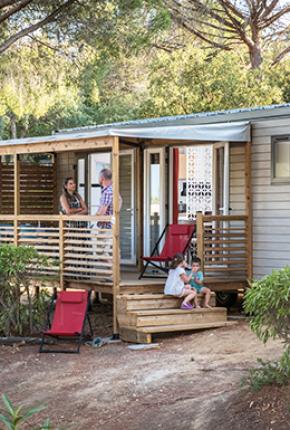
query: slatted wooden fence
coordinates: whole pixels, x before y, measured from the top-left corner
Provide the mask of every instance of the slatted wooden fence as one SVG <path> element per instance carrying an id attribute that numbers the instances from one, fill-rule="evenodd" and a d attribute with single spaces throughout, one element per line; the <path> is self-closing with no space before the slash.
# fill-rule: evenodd
<path id="1" fill-rule="evenodd" d="M 217 279 L 222 278 L 229 280 L 246 280 L 247 278 L 249 269 L 248 264 L 248 250 L 249 242 L 247 220 L 247 216 L 211 216 L 198 214 L 197 219 L 197 253 L 203 263 L 203 269 L 205 277 Z"/>
<path id="2" fill-rule="evenodd" d="M 59 279 L 61 285 L 70 280 L 81 282 L 88 282 L 105 285 L 113 285 L 113 234 L 111 228 L 104 228 L 103 224 L 112 222 L 112 217 L 69 216 L 55 215 L 50 216 L 38 215 L 22 215 L 14 216 L 2 215 L 0 223 L 0 246 L 4 244 L 14 244 L 33 247 L 42 255 L 46 256 L 49 261 L 49 267 L 31 267 L 32 276 L 49 278 L 53 280 Z M 15 219 L 17 228 L 15 230 Z"/>
<path id="3" fill-rule="evenodd" d="M 42 165 L 22 161 L 20 164 L 20 210 L 22 214 L 49 214 L 55 213 L 56 207 L 56 163 L 46 164 Z M 0 214 L 12 214 L 14 211 L 14 171 L 13 164 L 7 164 L 0 162 Z"/>

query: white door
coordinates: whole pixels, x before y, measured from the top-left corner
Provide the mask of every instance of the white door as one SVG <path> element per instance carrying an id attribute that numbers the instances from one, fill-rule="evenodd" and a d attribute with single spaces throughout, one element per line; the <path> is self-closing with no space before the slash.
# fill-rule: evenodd
<path id="1" fill-rule="evenodd" d="M 136 227 L 136 216 L 135 193 L 135 154 L 134 150 L 120 151 L 120 194 L 122 198 L 122 205 L 120 213 L 120 237 L 121 259 L 121 264 L 136 264 L 136 237 L 135 233 Z"/>
<path id="2" fill-rule="evenodd" d="M 91 215 L 95 215 L 98 209 L 101 195 L 101 187 L 99 184 L 99 174 L 102 169 L 107 168 L 111 168 L 111 153 L 107 152 L 100 153 L 95 153 L 89 154 L 88 159 L 88 202 L 89 212 Z"/>
<path id="3" fill-rule="evenodd" d="M 85 200 L 86 200 L 86 189 L 85 184 L 86 180 L 85 176 L 86 162 L 85 156 L 84 158 L 78 158 L 77 163 L 77 190 L 81 197 Z"/>
<path id="4" fill-rule="evenodd" d="M 136 264 L 136 248 L 135 244 L 136 240 L 135 229 L 136 219 L 135 196 L 134 155 L 134 150 L 120 151 L 120 181 L 119 185 L 120 189 L 120 194 L 122 198 L 122 207 L 120 213 L 120 237 L 121 259 L 121 264 Z M 101 194 L 101 188 L 98 181 L 100 171 L 104 168 L 111 168 L 111 153 L 105 152 L 107 153 L 94 153 L 89 155 L 89 163 L 88 161 L 89 171 L 88 175 L 89 179 L 89 188 L 88 192 L 89 200 L 89 208 L 90 214 L 94 214 L 97 212 Z"/>
<path id="5" fill-rule="evenodd" d="M 213 211 L 215 215 L 228 215 L 230 210 L 229 205 L 229 142 L 221 142 L 213 145 L 213 190 L 214 188 L 213 196 Z"/>
<path id="6" fill-rule="evenodd" d="M 165 226 L 166 215 L 165 210 L 165 152 L 164 148 L 152 148 L 144 150 L 144 255 L 149 256 Z"/>

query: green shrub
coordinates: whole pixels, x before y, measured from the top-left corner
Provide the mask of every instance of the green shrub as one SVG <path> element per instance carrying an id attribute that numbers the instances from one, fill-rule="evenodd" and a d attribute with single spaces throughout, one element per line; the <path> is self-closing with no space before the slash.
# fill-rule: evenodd
<path id="1" fill-rule="evenodd" d="M 244 306 L 246 311 L 251 316 L 250 323 L 251 328 L 261 340 L 265 343 L 271 338 L 280 338 L 284 342 L 286 346 L 290 344 L 290 268 L 286 267 L 267 276 L 260 280 L 253 283 L 252 288 L 248 290 L 245 298 L 245 302 Z"/>
<path id="2" fill-rule="evenodd" d="M 38 254 L 34 248 L 21 246 L 17 247 L 12 245 L 4 245 L 0 247 L 0 335 L 8 336 L 15 335 L 24 335 L 31 334 L 41 328 L 44 322 L 45 309 L 47 308 L 48 296 L 47 292 L 42 290 L 38 296 L 32 296 L 30 286 L 32 271 L 38 270 L 41 267 L 45 267 L 49 264 L 47 258 Z"/>
<path id="3" fill-rule="evenodd" d="M 258 358 L 259 368 L 251 369 L 247 378 L 245 378 L 242 382 L 249 385 L 254 391 L 258 391 L 265 385 L 286 385 L 289 383 L 290 375 L 290 360 L 289 351 L 286 350 L 279 361 L 275 362 L 266 362 Z"/>
<path id="4" fill-rule="evenodd" d="M 265 344 L 270 339 L 280 338 L 284 344 L 284 352 L 280 360 L 276 362 L 266 362 L 258 360 L 260 366 L 250 371 L 247 381 L 252 388 L 256 390 L 267 384 L 276 384 L 280 385 L 287 384 L 290 379 L 290 268 L 286 267 L 280 270 L 273 271 L 273 273 L 252 284 L 252 288 L 247 291 L 244 304 L 245 311 L 250 314 L 250 327 Z"/>
<path id="5" fill-rule="evenodd" d="M 6 429 L 11 430 L 21 430 L 23 424 L 27 423 L 28 420 L 34 415 L 40 412 L 46 408 L 42 406 L 34 408 L 24 411 L 22 406 L 14 407 L 12 403 L 6 395 L 2 395 L 3 402 L 5 406 L 7 413 L 0 413 L 0 421 L 4 424 Z M 49 420 L 47 420 L 37 429 L 42 430 L 48 430 L 52 428 L 49 423 Z"/>

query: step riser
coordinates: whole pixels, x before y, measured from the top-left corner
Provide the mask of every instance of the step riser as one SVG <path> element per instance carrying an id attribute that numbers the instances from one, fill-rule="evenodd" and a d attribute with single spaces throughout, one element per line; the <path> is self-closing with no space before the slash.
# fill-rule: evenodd
<path id="1" fill-rule="evenodd" d="M 214 322 L 221 322 L 226 321 L 226 314 L 197 314 L 191 313 L 193 314 L 175 315 L 149 316 L 137 317 L 136 327 L 155 326 L 165 325 L 172 324 L 198 324 Z"/>
<path id="2" fill-rule="evenodd" d="M 181 303 L 183 299 L 173 297 L 171 298 L 151 299 L 153 298 L 147 299 L 128 300 L 124 297 L 117 300 L 120 304 L 120 311 L 122 308 L 122 312 L 154 309 L 173 309 L 180 308 Z M 215 295 L 212 295 L 210 299 L 210 306 L 215 307 L 216 305 Z M 203 303 L 204 299 L 201 295 L 198 299 L 199 303 Z"/>
<path id="3" fill-rule="evenodd" d="M 192 311 L 194 312 L 187 313 L 156 315 L 147 315 L 143 316 L 124 314 L 118 314 L 118 321 L 121 326 L 132 326 L 137 327 L 156 326 L 180 324 L 199 324 L 217 322 L 222 322 L 226 321 L 226 310 L 221 312 L 216 312 L 213 310 L 210 312 L 204 312 L 206 313 Z"/>
<path id="4" fill-rule="evenodd" d="M 135 286 L 121 286 L 120 289 L 120 294 L 148 294 L 161 293 L 161 295 L 164 291 L 164 285 L 145 285 L 137 286 L 139 285 Z"/>

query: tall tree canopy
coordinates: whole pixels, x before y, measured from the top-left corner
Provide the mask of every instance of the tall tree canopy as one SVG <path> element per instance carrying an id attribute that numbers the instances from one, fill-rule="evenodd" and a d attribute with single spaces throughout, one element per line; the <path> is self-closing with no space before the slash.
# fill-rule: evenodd
<path id="1" fill-rule="evenodd" d="M 0 0 L 0 133 L 3 138 L 47 134 L 56 129 L 168 114 L 173 114 L 286 102 L 290 102 L 289 64 L 286 60 L 289 49 L 289 29 L 288 24 L 289 0 L 37 0 Z"/>
<path id="2" fill-rule="evenodd" d="M 13 44 L 20 39 L 35 32 L 35 31 L 48 25 L 68 18 L 68 12 L 77 1 L 75 0 L 52 1 L 38 0 L 0 0 L 0 23 L 1 27 L 0 38 L 0 55 L 4 52 Z"/>
<path id="3" fill-rule="evenodd" d="M 277 63 L 286 55 L 290 52 L 289 38 L 290 32 L 289 20 L 290 18 L 290 2 L 283 0 L 163 0 L 163 2 L 170 12 L 172 19 L 178 24 L 211 47 L 224 50 L 230 50 L 237 47 L 238 44 L 244 44 L 247 48 L 250 56 L 251 68 L 259 68 L 263 60 L 263 53 L 270 43 L 277 40 L 285 41 L 285 46 L 281 43 L 281 49 L 273 60 L 273 64 Z"/>

